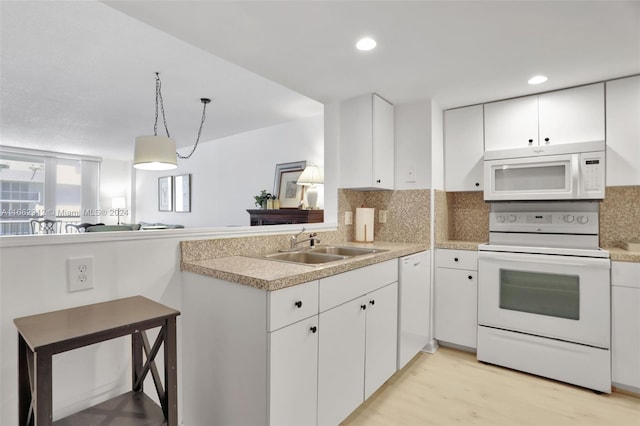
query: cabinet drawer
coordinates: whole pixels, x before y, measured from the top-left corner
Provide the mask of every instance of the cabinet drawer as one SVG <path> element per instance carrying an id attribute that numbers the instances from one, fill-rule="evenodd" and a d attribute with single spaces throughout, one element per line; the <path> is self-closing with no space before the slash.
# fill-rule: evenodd
<path id="1" fill-rule="evenodd" d="M 321 313 L 334 307 L 394 282 L 398 280 L 398 263 L 397 259 L 391 260 L 365 267 L 329 277 L 320 280 L 319 297 L 319 307 Z"/>
<path id="2" fill-rule="evenodd" d="M 318 280 L 270 292 L 268 298 L 268 315 L 269 319 L 267 327 L 268 331 L 272 331 L 292 323 L 311 316 L 318 314 Z"/>
<path id="3" fill-rule="evenodd" d="M 640 288 L 640 263 L 626 262 L 612 262 L 611 281 L 612 286 L 630 287 L 635 288 Z"/>
<path id="4" fill-rule="evenodd" d="M 477 270 L 477 251 L 456 250 L 442 249 L 436 250 L 435 262 L 435 266 L 439 267 L 460 269 L 473 270 Z"/>

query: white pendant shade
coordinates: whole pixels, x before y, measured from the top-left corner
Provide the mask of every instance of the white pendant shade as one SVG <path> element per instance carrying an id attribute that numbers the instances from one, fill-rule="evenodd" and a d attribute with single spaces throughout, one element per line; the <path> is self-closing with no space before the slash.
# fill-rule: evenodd
<path id="1" fill-rule="evenodd" d="M 322 168 L 314 164 L 310 164 L 305 168 L 303 172 L 298 179 L 297 182 L 298 185 L 308 186 L 311 185 L 324 183 L 324 173 Z"/>
<path id="2" fill-rule="evenodd" d="M 175 142 L 170 138 L 163 136 L 140 136 L 135 138 L 134 162 L 133 166 L 137 169 L 146 170 L 169 170 L 177 167 L 176 148 Z"/>

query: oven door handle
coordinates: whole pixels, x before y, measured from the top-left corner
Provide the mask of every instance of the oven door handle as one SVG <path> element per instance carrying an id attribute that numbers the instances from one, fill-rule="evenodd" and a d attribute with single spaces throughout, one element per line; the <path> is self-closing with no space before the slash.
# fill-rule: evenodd
<path id="1" fill-rule="evenodd" d="M 602 258 L 590 258 L 574 257 L 550 255 L 531 254 L 511 253 L 497 253 L 479 252 L 479 263 L 484 260 L 517 263 L 524 264 L 528 263 L 561 265 L 568 266 L 578 266 L 602 268 L 609 269 L 611 260 Z"/>

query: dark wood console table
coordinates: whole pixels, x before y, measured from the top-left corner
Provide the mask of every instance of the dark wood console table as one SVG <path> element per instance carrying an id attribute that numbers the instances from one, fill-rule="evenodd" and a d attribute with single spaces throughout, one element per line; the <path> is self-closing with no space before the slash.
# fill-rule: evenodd
<path id="1" fill-rule="evenodd" d="M 324 210 L 318 210 L 286 209 L 275 209 L 271 210 L 267 209 L 250 209 L 246 211 L 250 214 L 250 225 L 253 226 L 268 225 L 287 224 L 310 223 L 322 223 L 324 219 Z"/>
<path id="2" fill-rule="evenodd" d="M 18 412 L 20 426 L 44 426 L 57 425 L 74 426 L 98 424 L 103 425 L 157 425 L 178 426 L 177 405 L 176 324 L 176 318 L 181 312 L 140 296 L 127 298 L 14 319 L 18 332 Z M 126 335 L 131 335 L 132 359 L 132 391 L 52 423 L 52 355 Z M 143 381 L 150 371 L 162 406 L 155 404 L 143 391 Z M 164 348 L 164 389 L 154 360 L 162 344 Z M 151 348 L 145 330 L 161 327 L 157 338 Z M 146 359 L 143 364 L 143 351 Z"/>

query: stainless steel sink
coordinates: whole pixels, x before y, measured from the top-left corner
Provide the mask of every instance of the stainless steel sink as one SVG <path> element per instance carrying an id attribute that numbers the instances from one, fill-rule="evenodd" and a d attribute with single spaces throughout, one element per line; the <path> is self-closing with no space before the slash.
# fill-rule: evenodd
<path id="1" fill-rule="evenodd" d="M 348 258 L 348 256 L 335 254 L 321 253 L 309 251 L 304 251 L 300 252 L 292 252 L 276 253 L 264 256 L 266 258 L 272 260 L 276 260 L 306 264 L 321 264 L 338 260 L 342 260 Z"/>
<path id="2" fill-rule="evenodd" d="M 336 246 L 328 246 L 324 247 L 319 247 L 309 250 L 310 253 L 324 253 L 328 254 L 341 255 L 350 257 L 364 255 L 369 254 L 386 252 L 387 250 L 376 249 L 370 248 L 352 247 Z"/>

